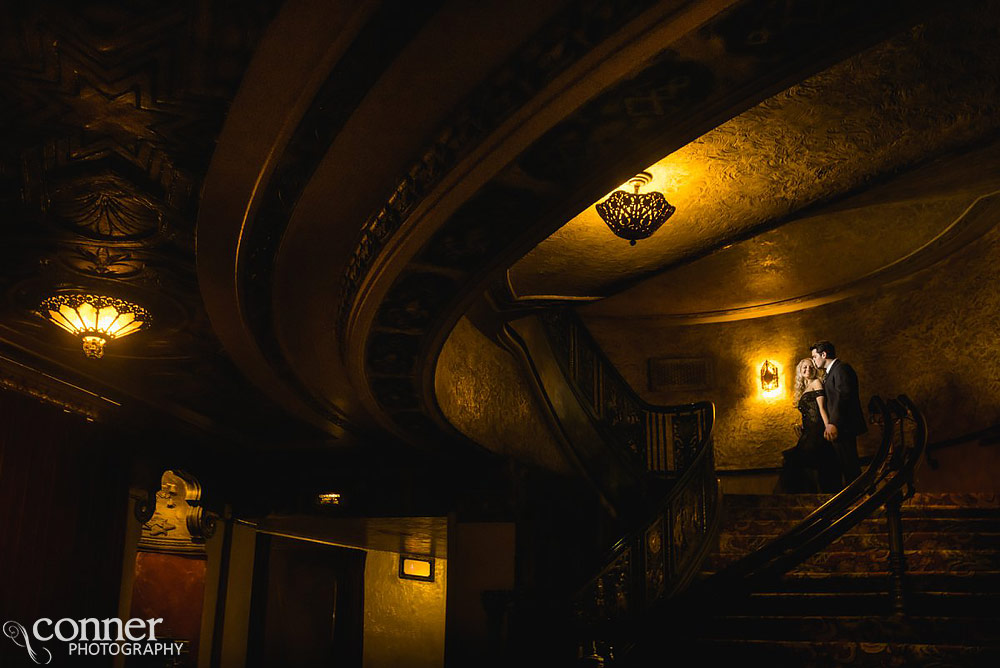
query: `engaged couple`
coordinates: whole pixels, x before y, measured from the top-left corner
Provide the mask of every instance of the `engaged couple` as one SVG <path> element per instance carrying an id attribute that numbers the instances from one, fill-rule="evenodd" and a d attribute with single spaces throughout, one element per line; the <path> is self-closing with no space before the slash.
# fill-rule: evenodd
<path id="1" fill-rule="evenodd" d="M 801 424 L 796 427 L 800 437 L 795 446 L 783 452 L 785 460 L 779 480 L 779 491 L 787 493 L 837 492 L 861 474 L 857 448 L 857 437 L 868 430 L 860 401 L 858 376 L 851 366 L 838 358 L 833 344 L 826 340 L 810 345 L 811 358 L 804 358 L 797 364 L 794 391 L 795 404 L 802 417 Z"/>

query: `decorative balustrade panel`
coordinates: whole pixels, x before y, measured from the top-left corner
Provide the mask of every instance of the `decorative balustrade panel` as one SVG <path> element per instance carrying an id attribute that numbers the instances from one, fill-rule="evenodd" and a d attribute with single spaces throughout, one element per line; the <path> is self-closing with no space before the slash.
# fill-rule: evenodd
<path id="1" fill-rule="evenodd" d="M 927 441 L 926 421 L 916 405 L 904 394 L 885 403 L 876 395 L 869 404 L 870 422 L 878 426 L 882 433 L 881 444 L 865 471 L 840 491 L 783 534 L 733 563 L 702 584 L 700 595 L 708 596 L 723 595 L 734 590 L 747 591 L 754 581 L 770 581 L 782 575 L 832 544 L 837 539 L 885 506 L 889 524 L 890 540 L 890 574 L 896 588 L 893 593 L 894 605 L 902 605 L 902 579 L 905 562 L 901 540 L 892 541 L 893 532 L 902 532 L 899 523 L 893 530 L 893 507 L 913 494 L 914 470 L 925 454 Z"/>
<path id="2" fill-rule="evenodd" d="M 609 558 L 606 567 L 578 593 L 576 607 L 579 620 L 588 627 L 626 622 L 658 600 L 679 590 L 697 566 L 697 560 L 710 536 L 718 508 L 718 482 L 715 474 L 710 440 L 704 443 L 698 457 L 677 487 L 665 498 L 654 517 L 639 531 L 619 542 Z"/>
<path id="3" fill-rule="evenodd" d="M 604 436 L 621 454 L 647 470 L 662 473 L 676 473 L 684 471 L 692 462 L 710 427 L 713 408 L 708 402 L 684 406 L 658 407 L 643 402 L 608 360 L 576 316 L 566 311 L 550 311 L 540 317 L 552 348 L 565 376 L 569 379 L 581 403 Z"/>
<path id="4" fill-rule="evenodd" d="M 663 593 L 666 585 L 667 567 L 666 549 L 665 551 L 667 533 L 665 529 L 666 523 L 664 517 L 658 516 L 644 532 L 644 546 L 645 550 L 644 563 L 645 600 L 657 600 Z"/>
<path id="5" fill-rule="evenodd" d="M 680 406 L 652 406 L 639 398 L 606 357 L 574 313 L 566 311 L 550 311 L 540 316 L 552 351 L 577 398 L 608 445 L 646 471 L 669 474 L 676 482 L 638 531 L 617 543 L 601 572 L 580 591 L 575 601 L 579 621 L 589 627 L 625 623 L 661 598 L 672 595 L 684 587 L 697 567 L 708 543 L 718 515 L 718 481 L 715 475 L 711 432 L 715 410 L 710 402 Z"/>

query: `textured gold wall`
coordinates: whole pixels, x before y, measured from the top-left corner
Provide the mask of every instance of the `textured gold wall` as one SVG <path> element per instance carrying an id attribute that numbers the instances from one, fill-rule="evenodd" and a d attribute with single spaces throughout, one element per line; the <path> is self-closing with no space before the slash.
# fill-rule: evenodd
<path id="1" fill-rule="evenodd" d="M 1000 90 L 1000 49 L 995 48 L 1000 18 L 996 5 L 967 3 L 925 25 L 899 34 L 780 92 L 646 168 L 654 177 L 647 191 L 661 191 L 678 210 L 655 235 L 633 246 L 613 235 L 591 205 L 522 258 L 510 271 L 518 295 L 606 295 L 615 293 L 617 287 L 731 240 L 758 227 L 800 214 L 805 207 L 841 196 L 919 163 L 929 155 L 938 156 L 996 135 L 1000 120 L 994 109 Z"/>
<path id="2" fill-rule="evenodd" d="M 459 431 L 492 451 L 558 472 L 572 473 L 536 402 L 533 391 L 513 356 L 482 335 L 466 318 L 462 318 L 449 337 L 438 360 L 435 381 L 437 399 L 445 416 Z"/>
<path id="3" fill-rule="evenodd" d="M 632 385 L 647 400 L 660 405 L 709 398 L 717 403 L 716 443 L 718 468 L 755 468 L 781 465 L 781 451 L 795 443 L 789 425 L 798 418 L 788 395 L 789 368 L 808 353 L 808 343 L 823 338 L 834 341 L 840 357 L 853 365 L 859 373 L 862 395 L 908 393 L 927 414 L 932 441 L 962 435 L 1000 422 L 1000 378 L 997 373 L 997 337 L 1000 315 L 1000 232 L 996 229 L 932 267 L 861 297 L 791 314 L 726 323 L 671 327 L 668 320 L 588 319 L 586 323 L 602 347 Z M 711 356 L 715 361 L 714 389 L 695 393 L 649 392 L 647 384 L 647 360 L 651 357 Z M 782 397 L 767 401 L 759 396 L 759 366 L 764 356 L 782 365 Z M 835 247 L 823 250 L 837 259 Z"/>
<path id="4" fill-rule="evenodd" d="M 370 551 L 366 555 L 364 601 L 364 655 L 363 664 L 365 668 L 441 668 L 444 664 L 445 619 L 447 559 L 435 559 L 435 581 L 429 582 L 399 579 L 398 574 L 400 554 L 392 552 Z"/>

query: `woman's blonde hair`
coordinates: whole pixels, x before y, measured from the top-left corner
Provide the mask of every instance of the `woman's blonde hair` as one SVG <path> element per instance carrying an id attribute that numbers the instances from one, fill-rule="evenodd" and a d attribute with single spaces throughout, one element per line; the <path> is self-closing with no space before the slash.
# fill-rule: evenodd
<path id="1" fill-rule="evenodd" d="M 819 378 L 819 371 L 811 358 L 804 358 L 797 363 L 795 368 L 796 372 L 793 393 L 793 401 L 796 406 L 804 393 L 809 381 L 802 372 L 802 365 L 807 362 L 815 371 L 815 377 Z"/>

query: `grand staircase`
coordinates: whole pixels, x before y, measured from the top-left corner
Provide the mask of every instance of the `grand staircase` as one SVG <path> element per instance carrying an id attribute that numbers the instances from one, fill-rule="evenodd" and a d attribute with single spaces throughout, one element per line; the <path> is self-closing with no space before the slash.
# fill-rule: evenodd
<path id="1" fill-rule="evenodd" d="M 917 494 L 902 506 L 906 575 L 905 615 L 893 614 L 884 508 L 775 581 L 746 596 L 735 597 L 686 630 L 690 653 L 715 666 L 730 660 L 773 666 L 1000 666 L 1000 498 L 995 494 Z M 704 578 L 776 538 L 827 499 L 826 495 L 726 495 L 718 550 L 704 563 Z"/>
<path id="2" fill-rule="evenodd" d="M 721 500 L 713 460 L 714 406 L 708 402 L 679 406 L 652 406 L 637 396 L 571 311 L 550 311 L 506 323 L 502 340 L 522 361 L 568 450 L 607 504 L 636 527 L 613 546 L 598 571 L 572 598 L 564 645 L 577 649 L 577 667 L 722 665 L 823 666 L 1000 666 L 1000 499 L 995 495 L 914 495 L 914 473 L 926 454 L 928 426 L 917 405 L 904 394 L 885 400 L 875 395 L 868 404 L 868 419 L 882 439 L 866 470 L 835 496 L 809 495 L 727 496 Z M 649 480 L 666 481 L 665 491 Z M 717 537 L 718 551 L 708 554 Z"/>

